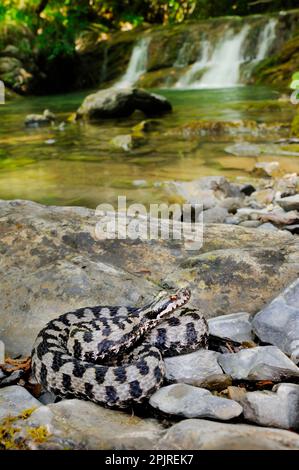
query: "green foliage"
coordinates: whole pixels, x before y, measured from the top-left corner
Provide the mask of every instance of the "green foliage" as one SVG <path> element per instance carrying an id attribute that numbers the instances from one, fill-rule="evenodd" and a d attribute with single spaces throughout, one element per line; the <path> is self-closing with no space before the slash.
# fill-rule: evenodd
<path id="1" fill-rule="evenodd" d="M 244 15 L 252 13 L 258 13 L 295 7 L 298 0 L 273 0 L 269 1 L 235 0 L 124 0 L 7 0 L 1 0 L 0 7 L 0 41 L 1 39 L 1 24 L 10 25 L 26 25 L 34 34 L 34 44 L 41 53 L 51 60 L 58 56 L 70 56 L 75 53 L 75 40 L 82 31 L 86 30 L 105 31 L 137 27 L 145 23 L 179 23 L 188 19 L 206 18 L 223 15 Z"/>

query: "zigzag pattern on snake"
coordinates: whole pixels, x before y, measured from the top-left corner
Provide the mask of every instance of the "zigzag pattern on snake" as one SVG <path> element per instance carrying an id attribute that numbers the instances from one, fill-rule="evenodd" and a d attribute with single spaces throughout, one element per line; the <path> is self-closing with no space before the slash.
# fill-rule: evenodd
<path id="1" fill-rule="evenodd" d="M 142 308 L 98 306 L 82 308 L 62 315 L 48 323 L 38 336 L 35 342 L 32 353 L 32 369 L 39 383 L 59 397 L 75 397 L 88 400 L 111 407 L 125 408 L 134 403 L 139 403 L 154 393 L 163 383 L 165 372 L 163 357 L 187 353 L 206 345 L 208 328 L 204 317 L 194 309 L 180 309 L 190 298 L 191 292 L 187 289 L 182 289 L 173 295 L 162 293 L 150 304 Z"/>

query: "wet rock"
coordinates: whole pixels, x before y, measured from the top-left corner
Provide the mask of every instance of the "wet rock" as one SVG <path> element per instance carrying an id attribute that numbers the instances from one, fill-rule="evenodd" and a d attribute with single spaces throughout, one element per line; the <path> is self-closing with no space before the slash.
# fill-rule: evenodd
<path id="1" fill-rule="evenodd" d="M 228 211 L 227 209 L 222 207 L 217 206 L 212 208 L 211 208 L 204 211 L 203 215 L 203 219 L 204 223 L 223 223 L 228 215 Z"/>
<path id="2" fill-rule="evenodd" d="M 43 114 L 31 114 L 26 116 L 25 121 L 25 126 L 28 127 L 37 127 L 50 125 L 51 123 L 55 121 L 56 118 L 54 114 L 48 110 L 44 110 Z"/>
<path id="3" fill-rule="evenodd" d="M 225 147 L 225 152 L 237 156 L 246 156 L 244 157 L 251 156 L 259 156 L 261 153 L 261 149 L 259 145 L 246 142 L 240 142 L 242 143 L 238 143 Z"/>
<path id="4" fill-rule="evenodd" d="M 260 391 L 248 392 L 243 395 L 239 401 L 243 408 L 244 418 L 249 421 L 265 426 L 276 427 L 286 429 L 299 429 L 299 385 L 288 383 L 283 383 L 275 386 L 272 391 Z"/>
<path id="5" fill-rule="evenodd" d="M 111 141 L 111 143 L 112 147 L 123 150 L 127 152 L 132 150 L 144 144 L 146 140 L 144 134 L 140 133 L 141 134 L 134 133 L 136 134 L 131 134 L 121 135 L 114 137 Z"/>
<path id="6" fill-rule="evenodd" d="M 295 450 L 299 449 L 299 437 L 297 433 L 288 431 L 243 424 L 232 424 L 216 422 L 200 419 L 188 419 L 180 422 L 168 429 L 165 435 L 160 441 L 158 445 L 158 449 L 173 450 L 181 450 L 185 449 L 194 450 L 291 450 Z"/>
<path id="7" fill-rule="evenodd" d="M 286 211 L 299 210 L 299 194 L 297 194 L 295 195 L 278 199 L 277 200 L 276 202 Z"/>
<path id="8" fill-rule="evenodd" d="M 129 117 L 136 110 L 140 110 L 146 115 L 150 116 L 161 115 L 171 111 L 172 109 L 171 105 L 167 99 L 160 95 L 154 94 L 141 89 L 133 88 L 120 89 L 112 88 L 108 88 L 87 96 L 78 110 L 76 114 L 76 119 L 88 118 L 92 120 L 99 119 Z"/>
<path id="9" fill-rule="evenodd" d="M 299 377 L 299 368 L 279 349 L 275 346 L 261 346 L 248 349 L 244 349 L 236 353 L 229 353 L 223 354 L 218 357 L 218 361 L 224 372 L 232 376 L 233 379 L 242 380 L 265 380 L 278 381 L 290 378 Z"/>
<path id="10" fill-rule="evenodd" d="M 250 320 L 249 321 L 250 316 L 247 312 L 243 312 L 238 313 L 216 317 L 208 320 L 209 330 L 210 334 L 218 337 L 233 340 L 241 343 L 245 341 L 252 341 L 254 337 Z"/>
<path id="11" fill-rule="evenodd" d="M 203 247 L 194 251 L 187 251 L 184 240 L 107 240 L 98 238 L 96 228 L 103 220 L 103 216 L 90 209 L 75 207 L 50 207 L 26 201 L 0 201 L 1 233 L 1 262 L 0 269 L 1 285 L 0 308 L 2 320 L 0 327 L 0 338 L 5 341 L 7 354 L 12 356 L 29 354 L 38 331 L 50 320 L 65 312 L 89 305 L 117 305 L 140 306 L 150 301 L 157 293 L 162 282 L 174 287 L 189 285 L 192 291 L 191 307 L 204 311 L 206 318 L 243 311 L 254 314 L 273 298 L 274 292 L 279 292 L 298 277 L 299 265 L 299 240 L 286 232 L 269 232 L 266 237 L 261 237 L 255 230 L 229 225 L 209 224 L 204 227 Z"/>
<path id="12" fill-rule="evenodd" d="M 71 400 L 64 400 L 58 403 L 43 406 L 33 413 L 27 421 L 25 426 L 34 428 L 41 426 L 45 426 L 49 433 L 49 438 L 38 448 L 81 449 L 99 450 L 104 449 L 145 449 L 154 448 L 163 433 L 162 428 L 156 420 L 150 419 L 142 419 L 120 411 L 106 409 L 93 403 L 80 400 L 73 399 Z"/>
<path id="13" fill-rule="evenodd" d="M 17 416 L 27 409 L 38 408 L 41 406 L 41 403 L 36 399 L 23 387 L 15 385 L 3 388 L 0 388 L 0 419 L 10 416 Z"/>
<path id="14" fill-rule="evenodd" d="M 280 172 L 280 167 L 279 162 L 260 162 L 255 164 L 253 172 L 254 172 L 256 176 L 265 177 L 271 177 L 278 176 Z"/>
<path id="15" fill-rule="evenodd" d="M 149 403 L 152 406 L 167 414 L 182 416 L 190 418 L 195 417 L 205 417 L 222 420 L 228 420 L 238 416 L 242 413 L 242 408 L 238 403 L 228 399 L 214 396 L 208 390 L 195 387 L 185 384 L 174 384 L 161 388 L 151 396 Z"/>
<path id="16" fill-rule="evenodd" d="M 188 354 L 166 358 L 165 357 L 166 375 L 167 380 L 174 382 L 182 382 L 188 384 L 199 386 L 211 376 L 215 374 L 223 374 L 223 372 L 217 361 L 219 353 L 203 349 L 198 350 L 198 351 Z"/>
<path id="17" fill-rule="evenodd" d="M 257 336 L 264 342 L 273 344 L 292 357 L 297 364 L 299 361 L 299 279 L 298 279 L 286 289 L 268 305 L 263 309 L 257 313 L 252 322 L 252 326 Z"/>

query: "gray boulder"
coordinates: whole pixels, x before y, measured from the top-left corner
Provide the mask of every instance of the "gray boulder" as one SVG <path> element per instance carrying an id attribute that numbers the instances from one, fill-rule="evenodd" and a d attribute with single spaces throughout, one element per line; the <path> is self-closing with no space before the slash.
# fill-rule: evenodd
<path id="1" fill-rule="evenodd" d="M 299 362 L 299 279 L 298 279 L 286 289 L 268 305 L 255 316 L 252 323 L 253 328 L 259 338 L 264 342 L 275 345 L 287 354 L 291 356 L 296 363 Z"/>
<path id="2" fill-rule="evenodd" d="M 140 89 L 134 88 L 128 88 L 122 89 L 108 88 L 87 96 L 79 108 L 76 113 L 76 119 L 86 118 L 90 120 L 129 117 L 135 110 L 139 110 L 148 116 L 157 116 L 171 111 L 172 107 L 168 100 L 162 96 Z"/>
<path id="3" fill-rule="evenodd" d="M 275 346 L 261 346 L 248 349 L 244 349 L 236 353 L 226 353 L 219 356 L 217 360 L 224 371 L 235 379 L 242 380 L 265 380 L 278 381 L 289 378 L 299 377 L 299 368 L 282 352 Z"/>
<path id="4" fill-rule="evenodd" d="M 196 417 L 204 417 L 222 420 L 228 420 L 238 416 L 242 413 L 242 407 L 236 402 L 232 400 L 215 396 L 207 390 L 195 387 L 185 384 L 174 384 L 161 388 L 151 396 L 149 403 L 154 407 L 165 413 L 191 418 Z"/>

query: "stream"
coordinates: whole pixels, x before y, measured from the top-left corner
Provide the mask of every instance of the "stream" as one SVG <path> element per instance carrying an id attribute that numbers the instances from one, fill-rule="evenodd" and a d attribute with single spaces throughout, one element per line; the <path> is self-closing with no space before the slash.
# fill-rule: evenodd
<path id="1" fill-rule="evenodd" d="M 69 122 L 69 117 L 92 90 L 64 95 L 22 98 L 9 102 L 0 108 L 2 126 L 0 130 L 0 199 L 27 199 L 46 204 L 96 207 L 101 202 L 115 203 L 118 195 L 125 195 L 129 202 L 151 203 L 164 201 L 170 198 L 159 182 L 172 180 L 187 181 L 209 175 L 225 175 L 231 179 L 244 176 L 247 180 L 256 161 L 279 161 L 285 173 L 299 170 L 298 157 L 267 153 L 254 157 L 232 155 L 224 149 L 237 142 L 256 142 L 260 144 L 271 144 L 279 136 L 226 135 L 186 136 L 179 130 L 188 123 L 200 120 L 218 121 L 253 120 L 260 122 L 290 122 L 296 108 L 287 101 L 279 102 L 280 91 L 268 87 L 250 86 L 240 86 L 220 89 L 206 89 L 190 90 L 168 89 L 153 90 L 167 97 L 173 105 L 173 113 L 156 120 L 158 125 L 147 134 L 144 144 L 128 152 L 112 147 L 111 140 L 117 135 L 130 133 L 133 127 L 145 118 L 136 112 L 130 119 L 106 121 L 94 124 Z M 57 126 L 42 128 L 25 128 L 24 121 L 27 114 L 40 113 L 47 108 L 57 114 L 58 122 Z"/>

